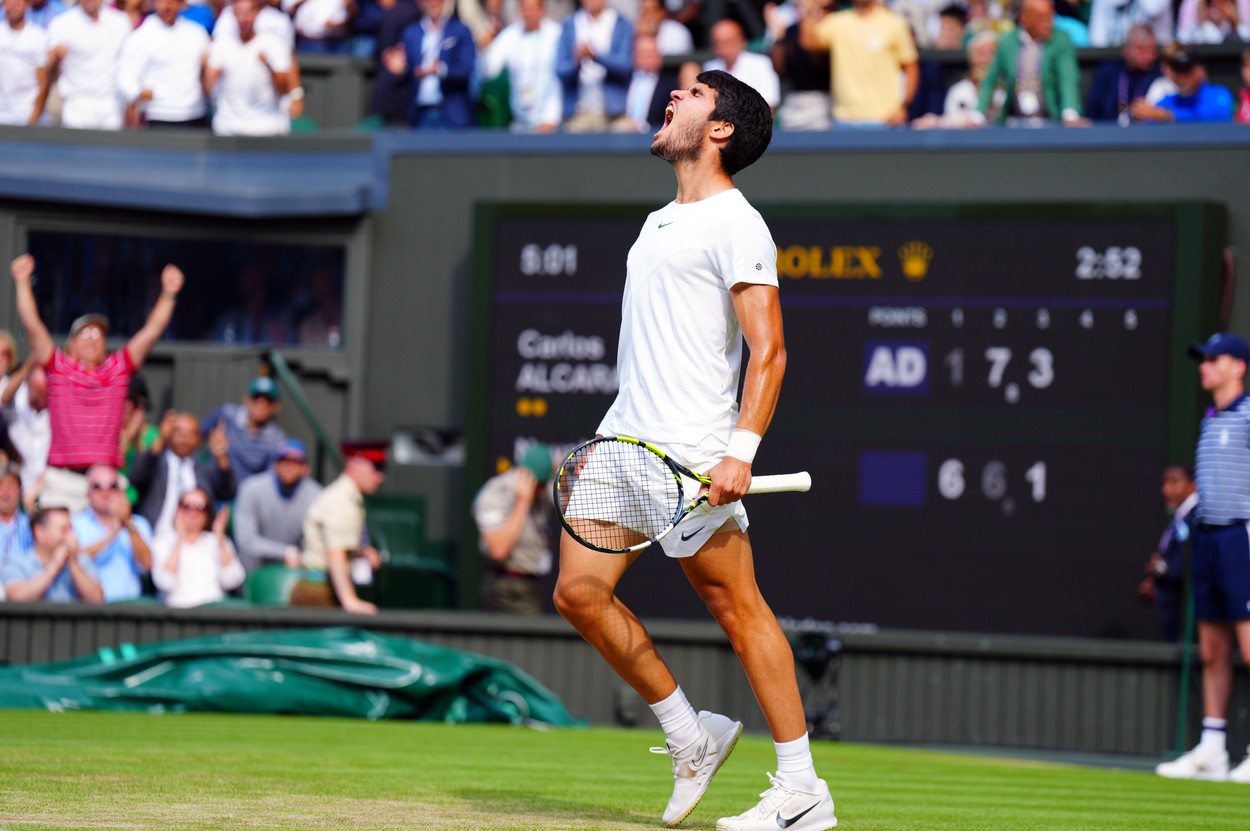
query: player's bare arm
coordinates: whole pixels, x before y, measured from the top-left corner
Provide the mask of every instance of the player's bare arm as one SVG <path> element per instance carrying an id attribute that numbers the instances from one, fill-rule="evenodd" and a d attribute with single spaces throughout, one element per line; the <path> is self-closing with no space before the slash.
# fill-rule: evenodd
<path id="1" fill-rule="evenodd" d="M 774 415 L 786 366 L 786 354 L 778 288 L 774 286 L 740 283 L 732 291 L 732 297 L 743 335 L 750 352 L 745 374 L 737 428 L 763 437 Z M 715 506 L 741 499 L 751 484 L 751 463 L 728 455 L 707 473 L 713 482 L 709 489 L 709 503 Z"/>

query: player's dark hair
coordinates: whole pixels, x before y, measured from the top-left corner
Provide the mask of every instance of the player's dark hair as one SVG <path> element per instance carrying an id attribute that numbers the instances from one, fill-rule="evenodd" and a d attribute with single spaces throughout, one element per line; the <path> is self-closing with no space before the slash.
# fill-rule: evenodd
<path id="1" fill-rule="evenodd" d="M 762 155 L 772 139 L 773 117 L 769 105 L 755 89 L 722 70 L 711 70 L 699 73 L 696 80 L 717 92 L 716 105 L 708 120 L 724 121 L 734 126 L 733 134 L 721 149 L 721 164 L 725 172 L 731 176 L 753 163 Z"/>
<path id="2" fill-rule="evenodd" d="M 1192 465 L 1187 463 L 1177 462 L 1168 465 L 1164 472 L 1174 470 L 1179 472 L 1189 481 L 1194 482 L 1194 469 Z"/>

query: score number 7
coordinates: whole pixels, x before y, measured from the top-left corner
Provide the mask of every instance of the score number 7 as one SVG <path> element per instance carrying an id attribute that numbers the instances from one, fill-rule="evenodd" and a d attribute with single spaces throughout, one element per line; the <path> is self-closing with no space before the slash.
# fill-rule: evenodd
<path id="1" fill-rule="evenodd" d="M 1048 348 L 1040 347 L 1032 350 L 1029 355 L 1030 369 L 1027 379 L 1031 386 L 1037 389 L 1047 388 L 1055 381 L 1053 353 Z M 1002 385 L 1007 367 L 1013 356 L 1012 349 L 1004 346 L 992 346 L 985 349 L 984 357 L 989 363 L 987 382 L 991 388 L 997 388 Z M 948 353 L 945 361 L 950 371 L 952 385 L 959 386 L 963 385 L 964 369 L 964 352 L 962 348 L 957 348 Z"/>

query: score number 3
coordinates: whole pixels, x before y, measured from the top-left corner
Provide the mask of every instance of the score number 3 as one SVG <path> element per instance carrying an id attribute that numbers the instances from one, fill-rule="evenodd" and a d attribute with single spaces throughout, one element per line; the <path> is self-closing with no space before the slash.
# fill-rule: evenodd
<path id="1" fill-rule="evenodd" d="M 1045 389 L 1053 383 L 1055 378 L 1053 353 L 1048 348 L 1040 347 L 1032 350 L 1029 354 L 1030 370 L 1027 375 L 1028 382 L 1036 389 Z M 987 383 L 990 388 L 997 388 L 1002 386 L 1007 368 L 1013 356 L 1012 349 L 1004 346 L 992 346 L 985 349 L 984 355 L 989 364 Z M 945 361 L 950 371 L 952 386 L 962 386 L 964 376 L 964 353 L 962 348 L 956 348 L 947 354 Z"/>

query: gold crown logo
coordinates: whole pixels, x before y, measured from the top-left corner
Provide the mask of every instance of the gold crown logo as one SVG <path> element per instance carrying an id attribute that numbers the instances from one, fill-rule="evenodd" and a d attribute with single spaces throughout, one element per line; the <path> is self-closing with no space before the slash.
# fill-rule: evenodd
<path id="1" fill-rule="evenodd" d="M 897 251 L 904 275 L 910 281 L 920 281 L 926 276 L 930 262 L 934 254 L 934 249 L 920 240 L 912 240 L 902 245 Z"/>

